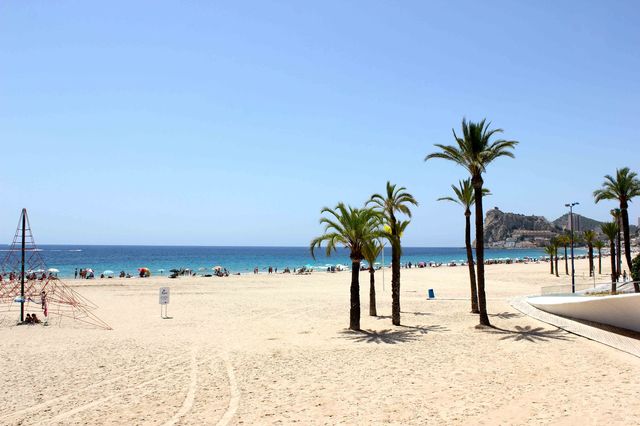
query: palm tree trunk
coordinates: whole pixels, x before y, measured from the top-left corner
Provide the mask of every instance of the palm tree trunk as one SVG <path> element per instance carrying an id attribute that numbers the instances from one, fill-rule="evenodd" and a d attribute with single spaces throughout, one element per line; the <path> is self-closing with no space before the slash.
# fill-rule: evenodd
<path id="1" fill-rule="evenodd" d="M 620 277 L 622 273 L 622 260 L 621 255 L 622 257 L 621 244 L 621 236 L 620 221 L 618 221 L 619 228 L 618 232 L 617 241 L 616 253 L 617 263 L 617 270 L 616 268 L 617 277 Z"/>
<path id="2" fill-rule="evenodd" d="M 374 277 L 375 271 L 374 269 L 371 265 L 369 269 L 370 275 L 370 290 L 369 294 L 370 298 L 369 305 L 370 316 L 377 316 L 376 301 L 375 283 L 375 279 Z"/>
<path id="3" fill-rule="evenodd" d="M 553 255 L 551 255 L 550 258 L 550 272 L 553 276 L 554 272 L 554 268 Z"/>
<path id="4" fill-rule="evenodd" d="M 472 177 L 472 181 L 474 188 L 475 212 L 476 242 L 477 275 L 478 295 L 479 320 L 481 325 L 489 326 L 491 325 L 487 314 L 485 288 L 484 259 L 484 246 L 483 201 L 482 187 L 483 183 L 482 177 L 479 174 Z"/>
<path id="5" fill-rule="evenodd" d="M 613 266 L 612 270 L 612 274 L 614 274 L 617 278 L 618 274 L 616 269 L 617 267 L 616 253 L 615 250 L 616 238 L 614 238 L 614 239 L 612 242 L 613 246 L 613 250 L 610 249 L 610 255 L 612 258 L 612 266 Z"/>
<path id="6" fill-rule="evenodd" d="M 598 253 L 599 269 L 599 275 L 601 275 L 602 268 L 601 255 L 601 250 L 602 249 L 598 248 Z"/>
<path id="7" fill-rule="evenodd" d="M 589 275 L 590 277 L 593 276 L 594 267 L 593 254 L 593 246 L 590 242 L 588 245 L 589 270 Z"/>
<path id="8" fill-rule="evenodd" d="M 471 310 L 472 313 L 479 313 L 475 271 L 472 248 L 471 243 L 471 230 L 470 219 L 471 213 L 468 208 L 465 212 L 465 241 L 468 265 L 469 270 L 470 284 Z"/>
<path id="9" fill-rule="evenodd" d="M 555 271 L 556 277 L 559 277 L 558 264 L 558 256 L 556 251 L 555 258 Z"/>
<path id="10" fill-rule="evenodd" d="M 392 243 L 392 280 L 391 284 L 392 290 L 392 325 L 400 325 L 400 313 L 401 309 L 400 304 L 400 254 L 399 241 L 399 236 L 397 243 Z"/>
<path id="11" fill-rule="evenodd" d="M 568 266 L 568 257 L 567 250 L 567 246 L 565 243 L 564 248 L 564 252 L 565 270 L 565 274 L 568 275 L 569 275 Z"/>
<path id="12" fill-rule="evenodd" d="M 633 270 L 632 269 L 631 264 L 632 264 L 630 244 L 630 234 L 629 225 L 628 206 L 626 201 L 620 205 L 621 209 L 621 213 L 622 225 L 624 235 L 625 257 L 626 261 L 629 271 Z M 640 292 L 640 283 L 634 282 L 634 292 Z M 620 248 L 617 249 L 620 250 Z"/>
<path id="13" fill-rule="evenodd" d="M 616 271 L 616 264 L 615 245 L 613 240 L 610 241 L 611 263 L 611 267 L 612 271 L 611 276 L 612 281 L 611 290 L 611 294 L 616 294 L 617 290 L 616 285 L 617 276 Z"/>
<path id="14" fill-rule="evenodd" d="M 360 330 L 360 296 L 359 281 L 360 265 L 360 261 L 352 261 L 352 275 L 350 291 L 350 324 L 349 328 L 352 330 Z"/>

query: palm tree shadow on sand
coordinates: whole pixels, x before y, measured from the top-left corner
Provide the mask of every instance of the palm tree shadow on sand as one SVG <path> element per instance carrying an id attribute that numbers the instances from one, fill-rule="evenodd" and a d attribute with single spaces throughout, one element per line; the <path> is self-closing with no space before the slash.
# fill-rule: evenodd
<path id="1" fill-rule="evenodd" d="M 510 312 L 504 311 L 506 312 L 497 313 L 493 314 L 489 314 L 489 316 L 494 317 L 496 317 L 502 319 L 507 319 L 518 318 L 522 317 L 522 314 L 518 313 Z"/>
<path id="2" fill-rule="evenodd" d="M 427 312 L 413 312 L 403 311 L 400 313 L 408 315 L 421 316 L 428 316 L 432 315 L 431 313 Z M 377 315 L 376 314 L 375 319 L 391 319 L 391 315 Z"/>
<path id="3" fill-rule="evenodd" d="M 512 339 L 515 341 L 524 341 L 536 343 L 539 342 L 545 342 L 551 340 L 572 340 L 571 336 L 563 330 L 559 329 L 548 330 L 541 327 L 532 328 L 531 326 L 515 326 L 515 330 L 509 330 L 493 326 L 489 328 L 485 328 L 486 332 L 504 336 L 499 340 L 505 340 Z"/>
<path id="4" fill-rule="evenodd" d="M 420 312 L 416 311 L 416 312 L 403 311 L 400 313 L 407 314 L 417 316 L 428 316 L 432 315 L 431 313 L 427 312 Z"/>
<path id="5" fill-rule="evenodd" d="M 431 332 L 444 332 L 450 330 L 445 327 L 438 325 L 433 325 L 429 326 L 399 326 L 403 329 L 395 330 L 388 329 L 378 330 L 363 330 L 357 331 L 349 330 L 345 330 L 340 333 L 342 337 L 357 342 L 381 344 L 394 344 L 410 342 L 419 339 L 421 335 L 427 334 Z"/>

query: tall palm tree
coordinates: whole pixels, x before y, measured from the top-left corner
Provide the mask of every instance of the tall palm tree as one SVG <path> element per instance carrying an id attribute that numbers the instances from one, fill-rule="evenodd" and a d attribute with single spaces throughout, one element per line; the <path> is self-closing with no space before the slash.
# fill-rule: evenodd
<path id="1" fill-rule="evenodd" d="M 566 234 L 562 234 L 558 236 L 557 235 L 556 240 L 558 246 L 563 246 L 564 250 L 565 272 L 566 275 L 569 275 L 568 266 L 568 259 L 567 248 L 571 241 L 570 236 Z"/>
<path id="2" fill-rule="evenodd" d="M 554 264 L 555 273 L 556 277 L 559 277 L 558 257 L 558 253 L 560 245 L 561 245 L 558 239 L 560 237 L 558 236 L 551 238 L 550 243 L 553 249 L 553 255 L 551 259 Z"/>
<path id="3" fill-rule="evenodd" d="M 598 274 L 601 275 L 602 271 L 601 253 L 602 247 L 603 249 L 605 245 L 601 240 L 598 240 L 594 241 L 593 246 L 594 247 L 598 250 Z"/>
<path id="4" fill-rule="evenodd" d="M 554 259 L 555 265 L 555 271 L 556 277 L 559 277 L 558 258 L 558 254 L 559 244 L 557 241 L 553 241 L 552 244 L 554 248 L 554 252 L 555 260 Z"/>
<path id="5" fill-rule="evenodd" d="M 478 305 L 480 313 L 480 325 L 490 325 L 486 307 L 484 260 L 484 220 L 482 199 L 483 179 L 482 175 L 490 163 L 496 159 L 503 156 L 514 158 L 512 150 L 517 145 L 518 141 L 502 140 L 491 140 L 496 134 L 503 133 L 503 129 L 489 129 L 490 124 L 484 119 L 478 123 L 462 120 L 462 138 L 452 129 L 456 145 L 450 145 L 434 144 L 442 151 L 429 154 L 425 157 L 425 161 L 434 158 L 446 159 L 462 166 L 469 172 L 474 190 L 475 210 L 476 248 L 478 299 Z"/>
<path id="6" fill-rule="evenodd" d="M 385 236 L 391 245 L 392 253 L 392 323 L 395 325 L 400 325 L 400 281 L 401 237 L 410 220 L 399 220 L 397 214 L 403 214 L 411 218 L 410 204 L 417 207 L 418 203 L 410 193 L 406 192 L 406 188 L 392 184 L 388 181 L 386 185 L 386 195 L 376 194 L 372 195 L 367 204 L 374 205 L 376 209 L 383 218 L 385 226 Z"/>
<path id="7" fill-rule="evenodd" d="M 594 243 L 596 239 L 596 233 L 592 230 L 586 230 L 583 234 L 584 241 L 587 245 L 588 249 L 589 267 L 589 276 L 593 276 L 594 270 L 593 253 Z"/>
<path id="8" fill-rule="evenodd" d="M 360 264 L 363 259 L 363 248 L 366 243 L 382 236 L 379 230 L 380 216 L 373 209 L 365 208 L 360 209 L 347 206 L 340 202 L 334 209 L 326 207 L 321 210 L 321 214 L 327 214 L 320 219 L 320 223 L 324 225 L 324 234 L 311 241 L 310 246 L 311 255 L 315 260 L 315 249 L 326 243 L 326 255 L 330 256 L 336 249 L 338 245 L 342 245 L 350 250 L 350 258 L 352 262 L 352 267 L 350 294 L 350 330 L 360 330 L 360 297 L 359 280 Z"/>
<path id="9" fill-rule="evenodd" d="M 471 224 L 470 220 L 471 214 L 471 207 L 474 203 L 474 191 L 470 178 L 459 181 L 458 186 L 450 185 L 456 197 L 444 197 L 438 198 L 438 201 L 448 201 L 456 203 L 464 208 L 465 222 L 465 242 L 470 281 L 471 313 L 479 313 L 478 304 L 475 269 L 474 264 L 472 247 L 471 242 Z M 489 189 L 483 188 L 483 192 L 485 196 L 490 194 Z"/>
<path id="10" fill-rule="evenodd" d="M 616 207 L 615 209 L 611 209 L 611 217 L 613 217 L 613 221 L 618 224 L 618 235 L 616 235 L 616 275 L 619 279 L 622 274 L 622 211 Z"/>
<path id="11" fill-rule="evenodd" d="M 620 169 L 616 169 L 616 174 L 615 178 L 609 175 L 605 176 L 602 188 L 597 190 L 593 193 L 596 203 L 602 200 L 618 200 L 621 216 L 621 225 L 624 236 L 625 251 L 625 255 L 627 266 L 631 271 L 631 255 L 628 208 L 628 204 L 635 197 L 640 196 L 640 182 L 635 172 L 631 172 L 627 166 Z M 635 292 L 640 292 L 640 286 L 634 283 L 634 288 Z"/>
<path id="12" fill-rule="evenodd" d="M 556 246 L 552 243 L 554 242 L 550 242 L 550 244 L 544 247 L 544 249 L 545 253 L 549 255 L 550 265 L 550 274 L 554 275 L 554 256 L 556 252 Z"/>
<path id="13" fill-rule="evenodd" d="M 370 280 L 369 303 L 369 312 L 370 316 L 377 316 L 375 282 L 375 271 L 374 266 L 376 259 L 380 256 L 383 246 L 376 238 L 365 243 L 363 247 L 363 255 L 369 266 Z"/>
<path id="14" fill-rule="evenodd" d="M 617 223 L 613 222 L 606 222 L 601 224 L 601 228 L 602 232 L 606 235 L 609 240 L 610 249 L 611 265 L 611 278 L 612 280 L 611 293 L 614 294 L 617 292 L 616 286 L 617 275 L 616 270 L 616 255 L 615 240 L 617 235 L 619 231 L 619 227 Z"/>

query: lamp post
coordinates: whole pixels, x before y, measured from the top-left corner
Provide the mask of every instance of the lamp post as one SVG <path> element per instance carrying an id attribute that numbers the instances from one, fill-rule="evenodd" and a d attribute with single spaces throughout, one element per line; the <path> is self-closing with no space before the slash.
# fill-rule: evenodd
<path id="1" fill-rule="evenodd" d="M 579 202 L 569 203 L 565 204 L 565 207 L 569 207 L 569 216 L 571 232 L 570 231 L 571 257 L 571 269 L 572 289 L 572 293 L 575 293 L 575 280 L 574 257 L 574 226 L 573 215 L 572 211 L 573 207 L 579 204 Z"/>

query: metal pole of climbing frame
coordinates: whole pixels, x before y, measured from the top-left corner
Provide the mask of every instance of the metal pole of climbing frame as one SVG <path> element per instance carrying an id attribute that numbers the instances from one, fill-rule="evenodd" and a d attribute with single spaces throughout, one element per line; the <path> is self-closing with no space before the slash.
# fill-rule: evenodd
<path id="1" fill-rule="evenodd" d="M 26 240 L 26 209 L 22 208 L 22 227 L 21 250 L 21 294 L 20 323 L 24 322 L 24 306 L 25 296 L 24 292 L 25 276 L 25 262 Z"/>

